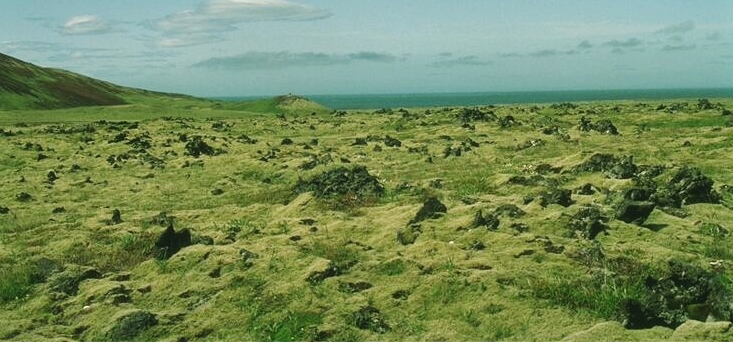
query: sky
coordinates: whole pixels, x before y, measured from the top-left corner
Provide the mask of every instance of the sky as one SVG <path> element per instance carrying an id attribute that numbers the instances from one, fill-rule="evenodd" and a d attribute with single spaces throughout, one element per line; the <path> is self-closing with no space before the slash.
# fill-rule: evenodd
<path id="1" fill-rule="evenodd" d="M 733 0 L 549 0 L 545 1 L 513 0 L 249 0 L 1 0 L 0 5 L 0 52 L 38 65 L 65 69 L 126 86 L 201 96 L 254 96 L 292 93 L 305 95 L 570 90 L 733 87 Z"/>

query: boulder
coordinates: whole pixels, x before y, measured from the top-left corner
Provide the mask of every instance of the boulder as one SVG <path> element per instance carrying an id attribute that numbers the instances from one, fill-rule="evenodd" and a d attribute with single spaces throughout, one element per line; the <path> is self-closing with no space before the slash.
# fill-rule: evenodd
<path id="1" fill-rule="evenodd" d="M 656 204 L 652 202 L 623 201 L 616 208 L 615 218 L 624 222 L 639 225 L 644 223 L 656 206 Z"/>
<path id="2" fill-rule="evenodd" d="M 442 203 L 435 197 L 430 197 L 425 201 L 423 205 L 410 222 L 410 224 L 418 223 L 427 219 L 434 219 L 440 217 L 447 212 L 447 207 Z"/>
<path id="3" fill-rule="evenodd" d="M 592 240 L 600 233 L 606 230 L 607 226 L 605 224 L 608 220 L 602 213 L 597 206 L 587 206 L 582 208 L 572 216 L 568 224 L 570 232 L 570 236 L 579 236 L 586 239 Z"/>
<path id="4" fill-rule="evenodd" d="M 104 335 L 104 339 L 111 341 L 129 341 L 134 340 L 141 333 L 149 328 L 158 324 L 158 321 L 155 315 L 147 311 L 139 310 L 135 309 L 122 312 L 116 316 L 114 324 L 108 329 Z"/>
<path id="5" fill-rule="evenodd" d="M 557 188 L 553 188 L 540 194 L 540 204 L 542 207 L 546 207 L 551 204 L 557 204 L 566 207 L 570 206 L 572 203 L 571 194 L 571 190 Z"/>
<path id="6" fill-rule="evenodd" d="M 168 259 L 183 248 L 192 244 L 191 235 L 190 231 L 186 228 L 179 231 L 175 231 L 172 222 L 158 238 L 155 243 L 155 256 L 159 259 Z"/>
<path id="7" fill-rule="evenodd" d="M 335 196 L 351 195 L 361 199 L 383 196 L 384 188 L 377 178 L 371 175 L 364 166 L 357 166 L 350 168 L 343 167 L 343 166 L 315 176 L 309 180 L 299 179 L 292 191 L 297 194 L 308 192 L 313 192 L 315 197 L 324 198 Z"/>

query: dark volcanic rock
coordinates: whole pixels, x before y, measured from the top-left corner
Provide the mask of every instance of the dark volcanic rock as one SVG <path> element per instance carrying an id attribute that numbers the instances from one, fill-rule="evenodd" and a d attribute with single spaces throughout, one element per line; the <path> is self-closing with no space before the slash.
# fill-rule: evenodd
<path id="1" fill-rule="evenodd" d="M 476 228 L 484 226 L 491 230 L 496 230 L 500 223 L 500 221 L 497 214 L 492 215 L 484 216 L 480 209 L 475 215 L 474 219 L 472 223 L 472 228 Z"/>
<path id="2" fill-rule="evenodd" d="M 203 140 L 200 136 L 195 136 L 187 142 L 185 146 L 186 154 L 197 158 L 202 155 L 214 156 L 218 153 L 210 146 L 205 142 Z"/>
<path id="3" fill-rule="evenodd" d="M 422 232 L 419 224 L 409 224 L 406 228 L 402 229 L 397 232 L 397 241 L 402 245 L 408 245 L 413 244 Z"/>
<path id="4" fill-rule="evenodd" d="M 683 204 L 706 203 L 718 203 L 720 199 L 720 195 L 712 188 L 714 181 L 705 175 L 697 168 L 684 166 L 673 176 L 668 185 L 679 197 Z"/>
<path id="5" fill-rule="evenodd" d="M 342 274 L 342 269 L 337 265 L 333 262 L 329 261 L 324 269 L 314 271 L 307 277 L 306 281 L 312 285 L 320 284 L 324 280 L 328 278 L 338 276 Z"/>
<path id="6" fill-rule="evenodd" d="M 554 188 L 544 192 L 540 196 L 540 204 L 543 208 L 551 204 L 558 204 L 562 206 L 567 207 L 572 204 L 571 194 L 571 190 L 558 188 Z"/>
<path id="7" fill-rule="evenodd" d="M 62 272 L 54 275 L 49 280 L 49 284 L 51 291 L 65 294 L 66 295 L 76 295 L 78 291 L 80 282 L 89 279 L 98 279 L 102 277 L 102 274 L 93 268 L 73 265 L 67 268 Z"/>
<path id="8" fill-rule="evenodd" d="M 316 197 L 323 198 L 340 195 L 352 195 L 362 199 L 381 196 L 384 192 L 384 188 L 380 183 L 377 178 L 370 175 L 365 166 L 356 166 L 350 169 L 343 167 L 328 171 L 318 175 L 309 180 L 300 179 L 295 186 L 293 192 L 297 194 L 308 192 L 313 192 Z"/>
<path id="9" fill-rule="evenodd" d="M 186 228 L 176 232 L 172 224 L 170 224 L 158 238 L 155 244 L 156 250 L 155 256 L 159 259 L 168 259 L 183 248 L 192 244 L 191 235 L 190 231 Z"/>
<path id="10" fill-rule="evenodd" d="M 594 124 L 591 120 L 583 116 L 580 120 L 578 128 L 581 131 L 585 131 L 587 132 L 592 131 L 596 131 L 603 134 L 618 135 L 619 133 L 617 129 L 610 120 L 604 119 L 600 120 Z"/>
<path id="11" fill-rule="evenodd" d="M 504 215 L 508 216 L 512 218 L 518 218 L 523 216 L 527 213 L 517 206 L 513 204 L 503 204 L 501 205 L 495 209 L 494 214 L 497 215 Z"/>
<path id="12" fill-rule="evenodd" d="M 10 210 L 8 207 L 4 207 L 0 206 L 0 214 L 7 214 L 11 211 Z"/>
<path id="13" fill-rule="evenodd" d="M 410 224 L 418 223 L 427 219 L 432 219 L 437 218 L 441 216 L 447 212 L 447 207 L 442 203 L 435 197 L 430 197 L 425 201 L 423 205 L 417 213 L 415 217 L 410 221 Z"/>
<path id="14" fill-rule="evenodd" d="M 657 205 L 652 202 L 624 201 L 618 205 L 616 209 L 615 218 L 624 222 L 639 225 L 643 224 Z"/>
<path id="15" fill-rule="evenodd" d="M 609 178 L 622 179 L 627 179 L 633 177 L 637 171 L 637 167 L 633 162 L 633 156 L 624 156 L 618 158 L 610 154 L 597 153 L 593 155 L 587 160 L 573 169 L 573 171 L 577 173 L 582 172 L 601 172 Z"/>
<path id="16" fill-rule="evenodd" d="M 718 320 L 730 321 L 733 317 L 733 309 L 730 304 L 733 296 L 716 274 L 705 270 L 695 265 L 673 259 L 668 262 L 669 272 L 665 277 L 659 278 L 648 277 L 644 283 L 646 295 L 636 299 L 626 299 L 620 304 L 621 313 L 624 318 L 626 328 L 633 329 L 644 329 L 656 326 L 664 326 L 674 329 L 690 318 L 705 319 L 707 314 L 699 315 L 700 312 L 708 313 Z"/>
<path id="17" fill-rule="evenodd" d="M 382 334 L 390 331 L 391 327 L 386 322 L 378 309 L 372 306 L 366 306 L 351 314 L 353 325 L 360 329 L 370 330 L 377 333 Z"/>
<path id="18" fill-rule="evenodd" d="M 401 147 L 402 143 L 401 141 L 395 138 L 393 138 L 388 135 L 384 137 L 384 144 L 388 147 Z"/>
<path id="19" fill-rule="evenodd" d="M 592 240 L 601 232 L 605 231 L 607 227 L 605 224 L 608 220 L 601 212 L 599 208 L 595 206 L 587 206 L 582 208 L 574 215 L 572 217 L 568 224 L 570 236 L 578 236 L 587 239 Z"/>
<path id="20" fill-rule="evenodd" d="M 155 315 L 147 311 L 139 310 L 132 310 L 121 315 L 117 318 L 114 324 L 105 334 L 105 339 L 112 341 L 132 341 L 141 333 L 149 328 L 158 324 L 158 321 Z"/>

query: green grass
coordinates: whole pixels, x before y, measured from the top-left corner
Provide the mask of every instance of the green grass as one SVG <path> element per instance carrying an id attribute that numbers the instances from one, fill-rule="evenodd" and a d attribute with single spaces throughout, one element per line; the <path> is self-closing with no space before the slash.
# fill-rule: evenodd
<path id="1" fill-rule="evenodd" d="M 185 98 L 143 99 L 130 106 L 0 112 L 0 128 L 17 134 L 2 137 L 5 148 L 0 154 L 0 206 L 9 210 L 0 216 L 0 315 L 5 322 L 0 334 L 19 340 L 38 340 L 51 335 L 78 340 L 100 340 L 115 322 L 109 320 L 125 308 L 152 311 L 162 322 L 140 334 L 138 339 L 237 340 L 558 340 L 607 320 L 619 320 L 618 302 L 644 296 L 643 279 L 663 276 L 660 265 L 675 257 L 710 269 L 712 261 L 732 262 L 730 238 L 717 224 L 729 231 L 731 194 L 724 193 L 723 204 L 684 205 L 688 217 L 676 217 L 656 209 L 642 227 L 609 219 L 607 232 L 590 241 L 566 234 L 568 222 L 581 206 L 596 205 L 606 214 L 634 181 L 610 179 L 598 172 L 575 173 L 571 170 L 595 153 L 632 154 L 637 165 L 662 164 L 668 169 L 654 181 L 663 185 L 681 165 L 697 167 L 715 181 L 714 189 L 733 182 L 728 157 L 731 129 L 722 127 L 713 112 L 668 114 L 642 110 L 627 102 L 583 103 L 566 111 L 538 104 L 538 115 L 530 111 L 531 106 L 497 106 L 492 109 L 498 117 L 513 115 L 521 125 L 503 129 L 494 121 L 476 121 L 474 130 L 462 128 L 457 109 L 410 109 L 410 116 L 349 110 L 344 116 L 312 111 L 299 99 L 269 100 L 251 104 L 246 111 Z M 299 179 L 310 180 L 328 170 L 362 164 L 385 188 L 384 196 L 359 200 L 346 196 L 325 199 L 293 192 Z M 84 266 L 96 269 L 103 277 L 80 281 L 78 294 L 56 295 L 32 265 L 38 258 L 65 269 Z M 197 242 L 165 260 L 153 259 L 153 245 L 168 223 L 154 220 L 164 211 L 176 230 L 188 228 Z M 537 196 L 552 186 L 571 190 L 589 182 L 600 191 L 587 195 L 572 194 L 572 206 L 540 206 Z M 515 204 L 527 214 L 515 218 L 503 213 L 495 230 L 470 225 L 479 209 L 486 215 L 504 204 Z M 580 115 L 611 119 L 623 135 L 609 136 L 576 130 Z M 447 214 L 409 226 L 426 197 L 438 197 L 447 207 Z M 186 139 L 195 136 L 226 154 L 187 156 Z M 458 147 L 469 138 L 480 145 L 457 156 L 442 157 L 446 146 Z M 546 125 L 557 125 L 571 137 L 565 142 L 541 132 Z M 142 152 L 129 141 L 148 133 L 151 146 Z M 539 137 L 546 145 L 518 151 L 516 145 Z M 416 237 L 411 245 L 398 242 L 397 232 L 410 230 Z M 130 290 L 129 302 L 113 304 L 111 298 L 122 289 Z M 339 268 L 318 281 L 308 281 L 328 265 Z M 729 267 L 721 267 L 714 274 L 725 282 L 733 276 Z M 384 147 L 385 134 L 401 140 L 402 147 Z M 514 175 L 536 180 L 525 184 L 506 184 Z M 357 137 L 373 136 L 367 147 L 351 145 Z M 308 171 L 300 166 L 314 159 L 326 162 Z M 537 173 L 536 165 L 547 164 L 559 172 Z M 110 222 L 112 210 L 120 209 L 122 222 Z M 24 191 L 33 197 L 29 202 L 15 200 Z M 617 105 L 619 113 L 591 115 L 586 110 L 608 113 Z M 90 327 L 76 336 L 69 327 Z M 370 325 L 363 322 L 364 317 L 387 323 Z M 650 331 L 639 331 L 639 340 L 652 336 Z M 29 330 L 27 321 L 45 322 Z M 293 104 L 290 113 L 280 107 L 284 104 Z M 50 170 L 59 178 L 48 183 Z M 153 169 L 150 155 L 160 162 Z M 244 134 L 257 142 L 240 140 Z M 288 137 L 296 143 L 281 144 Z"/>

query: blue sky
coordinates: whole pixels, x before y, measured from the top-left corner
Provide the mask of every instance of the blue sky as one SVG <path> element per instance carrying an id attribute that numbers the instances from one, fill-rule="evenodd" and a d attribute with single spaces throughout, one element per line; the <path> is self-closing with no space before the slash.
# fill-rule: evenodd
<path id="1" fill-rule="evenodd" d="M 733 87 L 733 0 L 684 1 L 680 0 L 610 1 L 591 0 L 509 1 L 479 0 L 174 0 L 158 1 L 142 0 L 4 0 L 0 2 L 0 52 L 40 65 L 63 68 L 127 86 L 204 96 L 242 96 L 292 93 L 305 94 L 558 90 L 654 88 Z"/>

